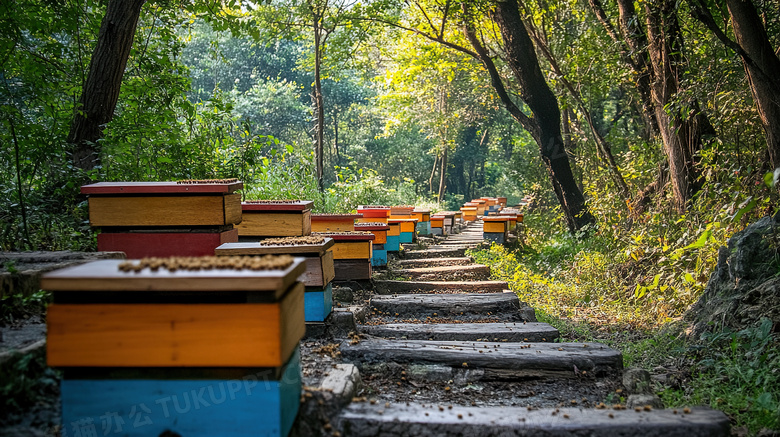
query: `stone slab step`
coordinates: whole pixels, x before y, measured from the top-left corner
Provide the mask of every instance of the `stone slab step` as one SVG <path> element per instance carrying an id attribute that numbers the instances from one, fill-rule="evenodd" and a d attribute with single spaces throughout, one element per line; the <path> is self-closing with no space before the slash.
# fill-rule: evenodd
<path id="1" fill-rule="evenodd" d="M 507 282 L 503 281 L 402 281 L 382 280 L 380 281 L 375 281 L 375 289 L 377 294 L 399 294 L 422 293 L 500 293 L 509 288 Z"/>
<path id="2" fill-rule="evenodd" d="M 477 264 L 462 266 L 444 266 L 424 267 L 392 270 L 394 274 L 416 280 L 462 281 L 464 280 L 479 281 L 490 279 L 490 267 L 485 265 Z"/>
<path id="3" fill-rule="evenodd" d="M 405 324 L 401 323 L 393 324 L 361 326 L 361 330 L 368 334 L 379 337 L 412 340 L 461 341 L 526 342 L 552 342 L 560 336 L 557 329 L 546 323 L 530 322 L 515 322 L 513 323 L 457 323 L 435 324 Z"/>
<path id="4" fill-rule="evenodd" d="M 392 362 L 400 364 L 429 364 L 442 365 L 455 368 L 481 369 L 484 373 L 483 379 L 517 380 L 526 378 L 545 377 L 570 378 L 582 376 L 583 372 L 589 375 L 600 375 L 613 374 L 622 369 L 622 353 L 599 343 L 543 343 L 473 342 L 449 341 L 367 339 L 354 344 L 344 341 L 340 347 L 343 358 L 358 365 L 382 362 Z"/>
<path id="5" fill-rule="evenodd" d="M 473 263 L 473 258 L 469 257 L 444 257 L 446 258 L 420 259 L 405 259 L 396 261 L 397 265 L 403 268 L 419 268 L 424 267 L 445 266 L 468 265 Z"/>
<path id="6" fill-rule="evenodd" d="M 445 406 L 413 404 L 394 404 L 360 402 L 352 404 L 343 411 L 337 421 L 342 436 L 429 436 L 446 437 L 467 436 L 471 437 L 506 436 L 612 437 L 623 436 L 654 437 L 725 437 L 730 435 L 729 420 L 723 412 L 702 407 L 692 408 L 689 414 L 668 409 L 637 412 L 633 410 L 605 410 L 578 408 L 545 409 L 530 410 L 516 407 L 481 407 Z"/>
<path id="7" fill-rule="evenodd" d="M 408 317 L 424 318 L 428 316 L 439 317 L 466 316 L 474 316 L 498 318 L 513 321 L 529 321 L 529 308 L 522 304 L 514 293 L 494 293 L 472 294 L 462 293 L 460 294 L 411 294 L 375 296 L 371 299 L 371 306 L 377 310 L 387 314 Z M 532 309 L 530 314 L 534 315 Z"/>
<path id="8" fill-rule="evenodd" d="M 461 257 L 465 255 L 466 248 L 431 246 L 425 250 L 419 250 L 403 251 L 403 259 L 419 259 L 438 258 Z"/>

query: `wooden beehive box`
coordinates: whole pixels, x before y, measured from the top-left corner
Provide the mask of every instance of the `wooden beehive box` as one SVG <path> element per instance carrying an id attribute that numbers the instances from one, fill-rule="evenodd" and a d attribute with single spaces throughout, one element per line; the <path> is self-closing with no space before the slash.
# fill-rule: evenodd
<path id="1" fill-rule="evenodd" d="M 400 251 L 401 233 L 401 227 L 400 223 L 396 222 L 392 223 L 388 220 L 387 224 L 389 225 L 387 236 L 387 241 L 385 247 L 388 252 L 396 252 Z"/>
<path id="2" fill-rule="evenodd" d="M 357 213 L 364 216 L 358 220 L 359 223 L 374 222 L 379 222 L 386 223 L 390 215 L 390 207 L 386 206 L 376 205 L 360 205 L 357 209 Z"/>
<path id="3" fill-rule="evenodd" d="M 440 214 L 435 214 L 431 216 L 431 227 L 433 235 L 445 235 L 444 224 L 445 216 Z"/>
<path id="4" fill-rule="evenodd" d="M 465 206 L 460 208 L 460 210 L 462 213 L 462 218 L 464 222 L 475 221 L 477 218 L 477 207 L 475 206 Z"/>
<path id="5" fill-rule="evenodd" d="M 403 219 L 412 218 L 412 213 L 414 209 L 414 206 L 402 205 L 400 206 L 391 206 L 390 210 L 390 214 L 389 219 Z"/>
<path id="6" fill-rule="evenodd" d="M 97 237 L 98 251 L 124 251 L 129 258 L 139 258 L 147 256 L 201 256 L 213 254 L 214 248 L 223 243 L 237 241 L 239 235 L 233 226 L 241 221 L 240 196 L 236 191 L 243 187 L 242 182 L 233 179 L 171 182 L 105 182 L 81 186 L 81 193 L 88 195 L 90 225 L 102 229 Z"/>
<path id="7" fill-rule="evenodd" d="M 347 232 L 355 230 L 355 221 L 363 218 L 363 214 L 311 214 L 311 232 Z"/>
<path id="8" fill-rule="evenodd" d="M 507 197 L 499 197 L 497 198 L 499 205 L 503 208 L 505 208 L 507 205 Z"/>
<path id="9" fill-rule="evenodd" d="M 215 256 L 247 256 L 288 254 L 297 257 L 303 258 L 306 269 L 299 279 L 307 287 L 316 287 L 321 288 L 326 286 L 334 279 L 334 255 L 331 249 L 336 242 L 331 238 L 316 236 L 308 236 L 304 237 L 291 237 L 271 239 L 267 239 L 260 242 L 250 242 L 230 243 L 219 246 L 215 251 Z"/>
<path id="10" fill-rule="evenodd" d="M 487 208 L 486 201 L 482 199 L 473 199 L 470 203 L 475 203 L 477 208 L 477 215 L 480 216 L 484 215 L 484 213 Z"/>
<path id="11" fill-rule="evenodd" d="M 372 256 L 371 258 L 372 266 L 385 266 L 387 263 L 387 251 L 386 246 L 390 225 L 379 222 L 372 223 L 359 223 L 355 225 L 356 231 L 371 232 L 375 238 L 372 245 Z"/>
<path id="12" fill-rule="evenodd" d="M 237 226 L 239 236 L 252 238 L 263 237 L 306 236 L 311 234 L 311 215 L 312 201 L 292 200 L 250 200 L 242 203 L 243 221 Z"/>
<path id="13" fill-rule="evenodd" d="M 218 268 L 190 270 L 203 263 L 231 262 L 237 264 L 237 258 L 200 257 L 179 259 L 176 270 L 146 267 L 137 271 L 123 271 L 120 266 L 138 266 L 140 261 L 101 260 L 45 274 L 41 281 L 41 288 L 53 292 L 54 300 L 47 312 L 47 359 L 51 367 L 282 367 L 290 357 L 304 333 L 303 302 L 304 286 L 296 279 L 305 271 L 304 260 L 289 257 L 289 265 L 275 270 L 230 269 Z"/>
<path id="14" fill-rule="evenodd" d="M 335 243 L 332 249 L 334 257 L 335 281 L 371 279 L 371 268 L 372 246 L 375 236 L 370 232 L 356 231 L 354 232 L 328 233 L 319 233 L 315 235 L 334 239 Z"/>
<path id="15" fill-rule="evenodd" d="M 244 187 L 243 183 L 236 180 L 157 182 L 104 182 L 82 186 L 81 193 L 88 195 L 90 226 L 109 228 L 117 227 L 148 228 L 192 226 L 204 226 L 215 227 L 233 225 L 241 222 L 240 194 L 234 192 Z"/>
<path id="16" fill-rule="evenodd" d="M 430 210 L 424 210 L 416 209 L 412 211 L 412 217 L 418 219 L 416 232 L 420 235 L 428 235 L 431 233 L 430 224 Z"/>

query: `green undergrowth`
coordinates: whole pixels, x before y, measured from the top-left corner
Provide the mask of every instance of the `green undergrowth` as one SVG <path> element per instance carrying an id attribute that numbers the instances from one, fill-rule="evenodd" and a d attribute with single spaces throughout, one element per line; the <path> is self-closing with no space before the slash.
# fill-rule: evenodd
<path id="1" fill-rule="evenodd" d="M 0 364 L 0 424 L 13 420 L 10 416 L 23 413 L 46 399 L 51 399 L 59 392 L 59 376 L 56 371 L 47 366 L 44 353 L 30 353 L 23 355 L 17 355 Z"/>

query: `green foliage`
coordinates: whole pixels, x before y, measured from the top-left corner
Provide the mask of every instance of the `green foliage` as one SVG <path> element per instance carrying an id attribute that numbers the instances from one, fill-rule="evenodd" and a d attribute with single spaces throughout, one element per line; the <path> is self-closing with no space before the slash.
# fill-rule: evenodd
<path id="1" fill-rule="evenodd" d="M 752 435 L 765 428 L 772 430 L 780 429 L 780 374 L 777 370 L 780 366 L 780 340 L 772 331 L 772 321 L 764 318 L 759 324 L 736 332 L 726 330 L 704 336 L 701 343 L 690 345 L 685 355 L 694 362 L 691 377 L 684 388 L 665 388 L 660 394 L 667 407 L 677 407 L 698 404 L 705 404 L 726 412 L 738 426 L 745 426 Z"/>
<path id="2" fill-rule="evenodd" d="M 59 376 L 56 371 L 46 365 L 45 355 L 32 353 L 13 357 L 0 365 L 0 411 L 2 411 L 1 420 L 5 415 L 16 414 L 30 410 L 40 399 L 49 397 L 59 392 Z"/>
<path id="3" fill-rule="evenodd" d="M 46 307 L 51 301 L 51 294 L 44 291 L 39 291 L 28 296 L 17 294 L 5 297 L 0 300 L 0 325 L 8 325 L 35 315 L 45 314 Z M 5 265 L 7 271 L 13 273 L 14 269 L 12 265 Z"/>

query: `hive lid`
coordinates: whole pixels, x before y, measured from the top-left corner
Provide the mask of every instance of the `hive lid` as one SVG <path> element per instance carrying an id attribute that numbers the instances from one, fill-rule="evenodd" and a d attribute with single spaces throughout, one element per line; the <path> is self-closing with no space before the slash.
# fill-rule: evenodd
<path id="1" fill-rule="evenodd" d="M 321 214 L 312 214 L 311 217 L 312 221 L 322 222 L 331 221 L 338 221 L 352 219 L 358 219 L 363 218 L 363 214 L 325 214 L 319 213 Z"/>
<path id="2" fill-rule="evenodd" d="M 41 278 L 41 289 L 58 292 L 79 291 L 109 292 L 118 291 L 153 292 L 177 291 L 196 292 L 235 291 L 268 291 L 283 292 L 289 288 L 305 270 L 304 258 L 292 258 L 292 262 L 285 268 L 276 270 L 237 270 L 231 269 L 187 270 L 180 269 L 173 272 L 163 268 L 152 271 L 149 267 L 137 272 L 120 270 L 120 264 L 128 262 L 138 262 L 138 260 L 100 260 L 47 273 Z M 202 259 L 214 258 L 218 259 L 222 257 L 198 257 Z"/>
<path id="3" fill-rule="evenodd" d="M 331 238 L 337 242 L 344 241 L 372 241 L 376 238 L 374 234 L 369 232 L 356 231 L 352 232 L 334 232 L 312 233 L 312 235 L 317 235 Z"/>
<path id="4" fill-rule="evenodd" d="M 313 254 L 322 255 L 335 244 L 334 239 L 327 237 L 323 237 L 321 243 L 283 244 L 261 244 L 265 242 L 249 242 L 225 243 L 219 246 L 215 250 L 216 256 L 249 255 L 284 254 Z M 290 240 L 311 237 L 289 237 Z"/>
<path id="5" fill-rule="evenodd" d="M 283 212 L 296 211 L 304 211 L 311 210 L 314 201 L 298 200 L 249 200 L 242 202 L 242 211 L 279 211 Z"/>
<path id="6" fill-rule="evenodd" d="M 143 182 L 102 182 L 81 186 L 81 194 L 88 194 L 97 195 L 128 194 L 192 194 L 196 193 L 217 194 L 231 193 L 243 188 L 243 183 L 235 179 L 227 179 L 223 180 L 191 181 Z"/>

